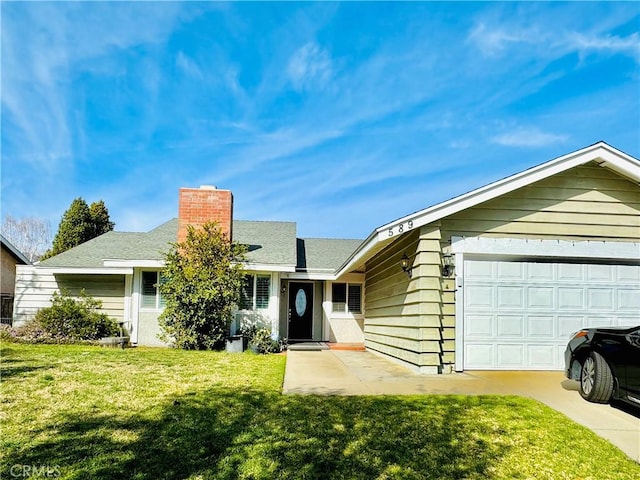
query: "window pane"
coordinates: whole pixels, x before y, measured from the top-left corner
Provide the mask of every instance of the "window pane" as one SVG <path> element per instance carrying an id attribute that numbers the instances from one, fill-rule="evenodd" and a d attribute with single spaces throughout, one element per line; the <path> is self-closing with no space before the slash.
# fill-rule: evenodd
<path id="1" fill-rule="evenodd" d="M 157 272 L 151 272 L 147 271 L 142 273 L 142 308 L 156 308 L 156 294 Z"/>
<path id="2" fill-rule="evenodd" d="M 161 308 L 165 308 L 166 306 L 166 300 L 163 295 L 159 292 L 159 288 L 158 290 L 159 300 L 159 305 Z M 166 277 L 165 277 L 160 274 L 159 277 L 160 277 L 159 282 L 161 284 L 167 283 L 166 282 Z"/>
<path id="3" fill-rule="evenodd" d="M 5 323 L 11 325 L 12 322 L 14 298 L 10 295 L 2 295 L 1 300 L 1 307 L 0 305 L 1 313 L 0 315 L 2 323 Z"/>
<path id="4" fill-rule="evenodd" d="M 244 279 L 244 283 L 241 290 L 240 309 L 245 310 L 253 310 L 253 297 L 254 279 L 254 275 L 245 275 Z"/>
<path id="5" fill-rule="evenodd" d="M 351 313 L 361 313 L 361 285 L 350 284 L 348 290 L 348 311 Z"/>
<path id="6" fill-rule="evenodd" d="M 270 287 L 270 276 L 257 276 L 256 293 L 256 309 L 267 309 L 269 305 Z"/>
<path id="7" fill-rule="evenodd" d="M 332 312 L 345 312 L 346 308 L 346 283 L 332 283 L 332 305 L 333 303 Z"/>

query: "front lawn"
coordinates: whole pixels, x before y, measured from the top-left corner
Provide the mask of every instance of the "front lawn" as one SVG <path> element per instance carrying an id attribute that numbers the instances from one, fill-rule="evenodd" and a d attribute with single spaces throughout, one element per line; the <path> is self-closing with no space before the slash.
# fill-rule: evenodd
<path id="1" fill-rule="evenodd" d="M 358 397 L 289 396 L 280 395 L 286 357 L 277 355 L 266 356 L 137 348 L 124 350 L 77 346 L 34 346 L 6 343 L 2 345 L 2 423 L 0 476 L 8 478 L 31 476 L 68 478 L 205 479 L 392 479 L 500 478 L 571 479 L 640 479 L 640 467 L 603 439 L 534 400 L 515 397 L 420 396 Z"/>

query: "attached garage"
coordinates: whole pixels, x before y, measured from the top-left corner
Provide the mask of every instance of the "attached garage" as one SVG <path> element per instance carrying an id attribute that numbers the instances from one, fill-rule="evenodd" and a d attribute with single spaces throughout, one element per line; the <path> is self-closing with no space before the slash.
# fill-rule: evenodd
<path id="1" fill-rule="evenodd" d="M 377 228 L 337 273 L 363 273 L 365 277 L 365 307 L 364 332 L 366 348 L 397 361 L 415 371 L 429 374 L 478 369 L 505 370 L 562 370 L 563 354 L 570 333 L 587 326 L 640 324 L 640 161 L 600 142 L 406 216 Z"/>
<path id="2" fill-rule="evenodd" d="M 583 327 L 613 325 L 633 325 L 638 323 L 640 311 L 640 266 L 604 263 L 540 261 L 465 260 L 463 270 L 464 285 L 463 302 L 463 369 L 520 370 L 561 370 L 564 366 L 563 354 L 569 335 Z"/>

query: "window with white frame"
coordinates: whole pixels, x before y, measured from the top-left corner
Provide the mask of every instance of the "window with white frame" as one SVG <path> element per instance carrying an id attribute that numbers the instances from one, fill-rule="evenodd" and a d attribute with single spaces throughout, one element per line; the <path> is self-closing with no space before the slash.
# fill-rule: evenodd
<path id="1" fill-rule="evenodd" d="M 150 309 L 161 309 L 166 306 L 166 302 L 164 298 L 160 293 L 158 286 L 164 280 L 159 271 L 142 271 L 141 280 L 141 308 Z"/>
<path id="2" fill-rule="evenodd" d="M 362 314 L 362 284 L 344 283 L 332 283 L 332 313 L 341 313 Z"/>
<path id="3" fill-rule="evenodd" d="M 242 310 L 261 310 L 269 308 L 271 277 L 270 275 L 261 275 L 247 274 L 244 278 L 243 286 L 241 291 L 240 308 Z"/>

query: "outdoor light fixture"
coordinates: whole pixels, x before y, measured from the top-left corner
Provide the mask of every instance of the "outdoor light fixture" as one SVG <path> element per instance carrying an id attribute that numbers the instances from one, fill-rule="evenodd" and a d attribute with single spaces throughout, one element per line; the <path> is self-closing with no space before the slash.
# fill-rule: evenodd
<path id="1" fill-rule="evenodd" d="M 453 260 L 453 256 L 451 253 L 447 253 L 443 255 L 443 259 L 442 274 L 445 277 L 449 277 L 453 275 L 454 270 L 455 266 Z"/>
<path id="2" fill-rule="evenodd" d="M 409 258 L 406 253 L 404 253 L 401 259 L 401 267 L 404 273 L 405 272 L 411 279 L 412 273 L 412 267 L 411 267 L 409 262 Z"/>

